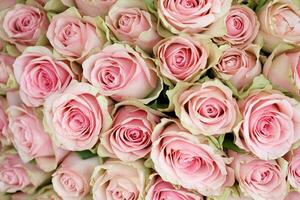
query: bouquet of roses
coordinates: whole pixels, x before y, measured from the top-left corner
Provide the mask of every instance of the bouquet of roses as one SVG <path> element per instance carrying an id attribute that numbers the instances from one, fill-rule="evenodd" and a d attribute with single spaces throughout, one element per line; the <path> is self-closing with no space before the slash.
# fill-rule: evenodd
<path id="1" fill-rule="evenodd" d="M 300 200 L 300 0 L 1 0 L 0 5 L 0 200 L 206 200 Z"/>

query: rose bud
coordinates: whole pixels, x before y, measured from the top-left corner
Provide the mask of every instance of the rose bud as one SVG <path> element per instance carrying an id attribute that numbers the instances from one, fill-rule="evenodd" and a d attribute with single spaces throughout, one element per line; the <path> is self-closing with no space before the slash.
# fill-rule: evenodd
<path id="1" fill-rule="evenodd" d="M 109 129 L 111 123 L 110 110 L 110 103 L 109 99 L 102 96 L 96 88 L 87 83 L 72 81 L 63 93 L 55 92 L 46 99 L 44 106 L 44 122 L 54 143 L 59 147 L 66 150 L 75 151 L 89 150 L 95 146 L 99 139 L 100 133 Z"/>
<path id="2" fill-rule="evenodd" d="M 234 178 L 233 169 L 225 164 L 229 164 L 230 160 L 224 156 L 224 154 L 211 146 L 202 141 L 197 137 L 191 134 L 176 122 L 168 119 L 163 119 L 155 128 L 152 135 L 152 141 L 153 143 L 151 151 L 151 158 L 154 164 L 154 168 L 164 181 L 170 182 L 175 185 L 180 185 L 185 188 L 195 190 L 201 194 L 207 196 L 214 195 L 219 195 L 223 193 L 226 187 L 231 187 L 234 183 Z"/>
<path id="3" fill-rule="evenodd" d="M 76 153 L 72 153 L 67 156 L 56 171 L 52 176 L 52 181 L 53 187 L 55 191 L 62 199 L 69 200 L 74 200 L 87 198 L 91 188 L 89 184 L 94 168 L 98 165 L 100 161 L 98 157 L 94 157 L 83 160 Z"/>
<path id="4" fill-rule="evenodd" d="M 40 46 L 36 46 L 34 47 L 29 47 L 24 50 L 23 54 L 16 59 L 13 65 L 16 79 L 20 86 L 20 96 L 22 100 L 27 106 L 36 107 L 43 105 L 45 99 L 52 93 L 58 91 L 63 91 L 68 85 L 71 81 L 74 75 L 67 63 L 60 61 L 54 59 L 52 54 L 50 50 L 44 47 Z"/>
<path id="5" fill-rule="evenodd" d="M 105 163 L 101 165 L 96 167 L 93 173 L 91 183 L 93 189 L 92 191 L 94 200 L 113 200 L 117 199 L 128 200 L 137 200 L 144 199 L 144 195 L 145 185 L 149 175 L 149 169 L 145 168 L 142 161 L 128 162 L 122 162 L 117 160 L 109 159 Z"/>
<path id="6" fill-rule="evenodd" d="M 35 45 L 41 37 L 45 34 L 49 24 L 46 14 L 42 9 L 28 5 L 21 4 L 17 4 L 13 7 L 11 7 L 3 12 L 0 16 L 0 37 L 4 40 L 11 43 L 16 45 L 17 48 L 21 51 L 26 47 Z"/>
<path id="7" fill-rule="evenodd" d="M 265 89 L 267 90 L 254 90 L 244 99 L 239 102 L 239 107 L 244 119 L 234 130 L 236 138 L 235 143 L 241 148 L 254 154 L 261 159 L 270 160 L 279 158 L 287 153 L 295 142 L 296 143 L 300 137 L 300 107 L 298 102 L 291 98 L 285 96 L 278 91 Z"/>
<path id="8" fill-rule="evenodd" d="M 281 162 L 273 160 L 268 161 L 262 160 L 250 155 L 244 154 L 239 154 L 235 152 L 230 151 L 229 155 L 234 158 L 231 166 L 235 171 L 235 176 L 241 190 L 244 194 L 256 200 L 272 200 L 274 199 L 279 200 L 283 200 L 287 194 L 288 190 L 288 185 L 285 180 L 286 176 L 286 166 Z"/>
<path id="9" fill-rule="evenodd" d="M 278 0 L 274 0 L 272 1 L 268 1 L 263 8 L 261 8 L 258 14 L 258 18 L 261 24 L 260 29 L 260 35 L 263 37 L 264 41 L 263 45 L 263 49 L 269 52 L 272 52 L 278 44 L 283 43 L 287 43 L 296 45 L 300 46 L 300 11 L 296 1 Z"/>

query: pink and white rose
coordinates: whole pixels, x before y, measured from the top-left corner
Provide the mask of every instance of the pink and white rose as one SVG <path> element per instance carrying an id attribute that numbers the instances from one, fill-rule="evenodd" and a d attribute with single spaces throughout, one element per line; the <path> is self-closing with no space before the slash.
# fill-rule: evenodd
<path id="1" fill-rule="evenodd" d="M 168 119 L 163 119 L 155 128 L 152 135 L 152 141 L 153 143 L 151 153 L 151 158 L 154 164 L 154 168 L 164 181 L 190 189 L 197 190 L 200 194 L 208 196 L 213 195 L 220 195 L 224 191 L 225 187 L 231 187 L 234 183 L 233 169 L 226 165 L 231 161 L 225 157 L 223 153 L 205 143 L 195 136 L 191 134 L 176 122 Z"/>
<path id="2" fill-rule="evenodd" d="M 298 148 L 293 150 L 292 151 L 290 160 L 289 158 L 288 173 L 288 181 L 292 187 L 296 189 L 299 193 L 300 189 L 300 148 Z"/>
<path id="3" fill-rule="evenodd" d="M 9 138 L 10 131 L 8 123 L 8 117 L 6 113 L 6 110 L 8 106 L 7 100 L 3 97 L 0 97 L 0 153 L 5 146 L 9 146 L 11 143 L 10 139 Z"/>
<path id="4" fill-rule="evenodd" d="M 18 87 L 16 82 L 15 77 L 13 73 L 13 64 L 15 60 L 15 58 L 5 54 L 1 53 L 0 54 L 0 92 L 1 94 L 5 94 L 8 91 L 10 91 L 17 88 Z"/>

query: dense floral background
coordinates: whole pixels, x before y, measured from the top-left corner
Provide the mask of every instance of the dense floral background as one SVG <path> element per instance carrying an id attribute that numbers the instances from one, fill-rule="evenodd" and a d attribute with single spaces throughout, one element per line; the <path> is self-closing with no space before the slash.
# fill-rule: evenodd
<path id="1" fill-rule="evenodd" d="M 294 0 L 26 0 L 0 0 L 0 200 L 176 200 L 300 200 L 300 188 L 300 0 Z"/>

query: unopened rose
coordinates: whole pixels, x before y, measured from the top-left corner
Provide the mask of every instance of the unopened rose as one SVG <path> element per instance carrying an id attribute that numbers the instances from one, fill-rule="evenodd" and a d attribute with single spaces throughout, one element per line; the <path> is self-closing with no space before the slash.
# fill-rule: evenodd
<path id="1" fill-rule="evenodd" d="M 24 164 L 20 158 L 16 153 L 11 150 L 8 151 L 4 152 L 3 151 L 0 157 L 0 192 L 14 193 L 18 191 L 31 192 L 37 187 L 43 183 L 49 178 L 49 174 L 44 172 L 38 168 L 35 164 L 31 163 Z"/>
<path id="2" fill-rule="evenodd" d="M 10 137 L 14 146 L 18 152 L 22 161 L 26 163 L 34 159 L 40 168 L 45 171 L 50 171 L 54 170 L 67 154 L 68 152 L 58 148 L 52 143 L 51 139 L 48 134 L 44 130 L 42 122 L 42 113 L 37 110 L 23 106 L 11 106 L 7 109 L 9 120 L 9 127 L 11 131 Z"/>
<path id="3" fill-rule="evenodd" d="M 272 1 L 268 1 L 264 7 L 259 11 L 258 16 L 261 25 L 260 28 L 260 33 L 264 40 L 263 47 L 266 51 L 271 52 L 278 44 L 283 43 L 288 43 L 300 46 L 300 11 L 298 5 L 292 1 L 288 0 L 274 0 Z"/>
<path id="4" fill-rule="evenodd" d="M 191 33 L 208 33 L 214 35 L 223 35 L 222 29 L 226 29 L 223 24 L 223 19 L 226 14 L 229 10 L 231 5 L 231 0 L 200 1 L 182 0 L 183 1 L 171 0 L 157 0 L 158 14 L 163 25 L 167 28 L 172 32 L 177 34 L 181 31 Z"/>
<path id="5" fill-rule="evenodd" d="M 269 160 L 279 158 L 288 152 L 294 143 L 298 141 L 300 137 L 300 104 L 295 100 L 285 96 L 278 91 L 272 90 L 259 90 L 250 92 L 249 96 L 239 102 L 239 107 L 244 119 L 241 124 L 234 129 L 236 137 L 235 143 L 241 148 L 250 151 L 260 158 L 265 160 Z"/>
<path id="6" fill-rule="evenodd" d="M 47 33 L 47 37 L 55 50 L 63 56 L 71 60 L 75 60 L 79 62 L 82 62 L 86 56 L 95 51 L 101 49 L 105 41 L 104 35 L 96 30 L 95 21 L 90 17 L 81 17 L 81 16 L 76 9 L 72 7 L 65 11 L 53 17 L 49 26 Z"/>
<path id="7" fill-rule="evenodd" d="M 10 91 L 17 88 L 17 85 L 14 74 L 13 73 L 13 64 L 15 60 L 15 58 L 5 54 L 1 53 L 0 54 L 0 92 L 1 94 L 5 94 L 8 91 Z"/>
<path id="8" fill-rule="evenodd" d="M 243 50 L 235 47 L 230 48 L 224 47 L 226 48 L 223 53 L 219 59 L 219 63 L 213 67 L 218 77 L 224 80 L 228 81 L 239 91 L 247 87 L 252 83 L 253 79 L 261 73 L 262 67 L 259 59 L 260 57 L 259 53 L 261 48 L 255 45 L 250 45 Z"/>
<path id="9" fill-rule="evenodd" d="M 227 158 L 222 156 L 222 153 L 205 143 L 202 143 L 199 138 L 191 134 L 176 122 L 168 119 L 162 119 L 162 122 L 155 127 L 152 136 L 152 141 L 153 143 L 151 151 L 151 158 L 154 164 L 154 167 L 158 174 L 166 181 L 176 185 L 180 185 L 188 189 L 192 189 L 197 190 L 200 194 L 208 196 L 211 195 L 221 195 L 225 187 L 233 185 L 234 181 L 233 169 L 227 166 L 229 162 Z"/>
<path id="10" fill-rule="evenodd" d="M 127 103 L 119 106 L 115 114 L 114 114 L 112 126 L 108 131 L 100 135 L 101 145 L 99 145 L 98 153 L 102 156 L 114 157 L 118 158 L 123 161 L 133 161 L 142 158 L 146 156 L 150 153 L 152 143 L 151 140 L 151 135 L 154 128 L 159 121 L 159 118 L 154 111 L 141 104 L 137 103 Z"/>
<path id="11" fill-rule="evenodd" d="M 137 200 L 144 199 L 144 195 L 145 185 L 149 175 L 149 172 L 147 168 L 145 168 L 142 161 L 128 162 L 123 162 L 116 160 L 109 159 L 103 164 L 96 167 L 93 173 L 91 182 L 92 188 L 93 200 L 113 200 L 117 199 L 128 200 Z"/>
<path id="12" fill-rule="evenodd" d="M 292 46 L 288 45 L 279 45 L 272 53 L 268 58 L 264 65 L 264 74 L 272 83 L 275 87 L 282 91 L 291 93 L 299 98 L 300 96 L 300 48 L 296 48 Z"/>
<path id="13" fill-rule="evenodd" d="M 232 166 L 235 171 L 235 175 L 242 193 L 256 200 L 283 200 L 287 194 L 288 190 L 287 184 L 285 178 L 286 178 L 287 166 L 282 163 L 278 162 L 274 160 L 270 161 L 261 160 L 253 156 L 244 154 L 239 154 L 235 152 L 230 152 L 230 154 L 234 159 Z"/>
<path id="14" fill-rule="evenodd" d="M 79 200 L 87 198 L 90 191 L 90 187 L 89 183 L 91 179 L 91 176 L 95 167 L 99 164 L 99 158 L 95 157 L 83 160 L 75 153 L 71 153 L 62 163 L 56 172 L 52 176 L 52 181 L 53 187 L 57 194 L 65 200 Z"/>
<path id="15" fill-rule="evenodd" d="M 17 57 L 13 65 L 15 77 L 20 86 L 20 96 L 22 100 L 27 106 L 36 107 L 43 105 L 44 102 L 47 97 L 54 92 L 58 91 L 62 92 L 68 85 L 71 81 L 74 76 L 69 66 L 66 62 L 54 59 L 54 58 L 50 50 L 45 47 L 39 46 L 29 47 L 25 49 L 21 56 Z"/>
<path id="16" fill-rule="evenodd" d="M 189 83 L 185 83 L 177 84 L 175 88 L 170 92 L 174 93 L 171 100 L 175 107 L 175 112 L 184 127 L 194 134 L 197 135 L 203 134 L 208 136 L 224 134 L 231 131 L 233 128 L 240 121 L 240 115 L 237 103 L 233 96 L 232 91 L 220 81 L 216 79 L 217 80 L 208 80 L 202 83 L 197 83 L 193 84 Z"/>
<path id="17" fill-rule="evenodd" d="M 91 56 L 83 62 L 83 75 L 91 84 L 100 89 L 101 94 L 112 97 L 115 100 L 119 101 L 130 98 L 145 99 L 159 86 L 159 79 L 154 69 L 154 63 L 148 59 L 144 59 L 140 54 L 128 46 L 120 44 L 107 45 L 101 52 Z"/>
<path id="18" fill-rule="evenodd" d="M 44 122 L 55 144 L 64 149 L 72 151 L 78 151 L 91 149 L 98 141 L 100 133 L 105 131 L 109 128 L 111 121 L 109 110 L 110 104 L 109 100 L 100 94 L 96 88 L 87 83 L 80 83 L 73 80 L 63 93 L 55 92 L 46 99 L 44 106 Z"/>
<path id="19" fill-rule="evenodd" d="M 222 37 L 215 40 L 219 43 L 228 43 L 234 46 L 239 48 L 243 48 L 247 46 L 253 42 L 257 35 L 259 30 L 259 23 L 255 12 L 248 7 L 246 6 L 237 5 L 233 5 L 230 9 L 230 10 L 227 14 L 225 19 L 226 29 L 226 34 Z"/>
<path id="20" fill-rule="evenodd" d="M 73 6 L 77 7 L 77 8 L 81 14 L 85 16 L 89 16 L 94 17 L 99 16 L 103 17 L 107 15 L 109 8 L 118 0 L 62 0 L 62 3 L 67 6 L 71 7 Z"/>
<path id="21" fill-rule="evenodd" d="M 0 36 L 3 40 L 7 41 L 16 45 L 19 50 L 23 50 L 27 46 L 31 46 L 36 44 L 39 39 L 46 31 L 48 27 L 49 23 L 46 14 L 42 9 L 28 5 L 21 4 L 17 4 L 13 7 L 12 7 L 0 13 Z"/>
<path id="22" fill-rule="evenodd" d="M 187 190 L 183 188 L 175 188 L 171 183 L 163 181 L 157 174 L 151 176 L 151 180 L 148 186 L 149 187 L 146 193 L 146 196 L 145 200 L 154 200 L 169 199 L 169 198 L 173 200 L 203 200 L 203 196 L 190 192 Z"/>
<path id="23" fill-rule="evenodd" d="M 212 42 L 208 41 L 199 40 L 195 38 L 182 36 L 172 36 L 161 41 L 154 47 L 154 52 L 159 62 L 160 71 L 162 75 L 166 77 L 174 82 L 185 81 L 194 81 L 198 79 L 205 72 L 211 67 L 216 64 L 218 57 L 218 50 L 216 46 Z"/>
<path id="24" fill-rule="evenodd" d="M 122 41 L 126 41 L 131 44 L 140 46 L 144 50 L 151 53 L 155 44 L 161 39 L 156 30 L 156 26 L 157 26 L 155 18 L 148 12 L 147 7 L 143 1 L 137 0 L 129 0 L 131 1 L 123 0 L 118 0 L 110 9 L 106 18 L 106 23 L 118 40 Z"/>

